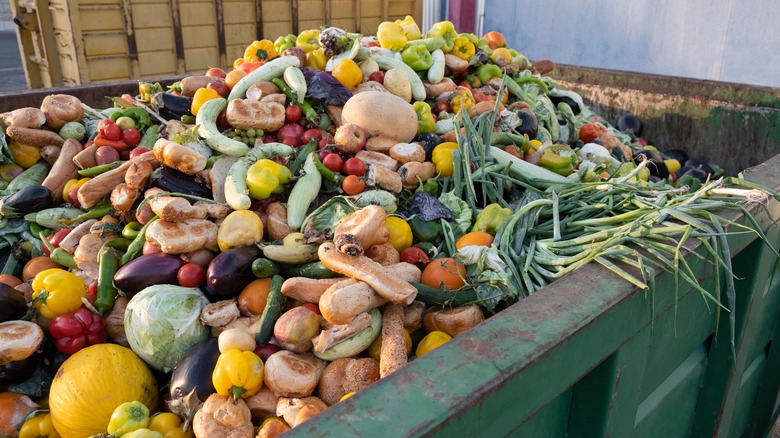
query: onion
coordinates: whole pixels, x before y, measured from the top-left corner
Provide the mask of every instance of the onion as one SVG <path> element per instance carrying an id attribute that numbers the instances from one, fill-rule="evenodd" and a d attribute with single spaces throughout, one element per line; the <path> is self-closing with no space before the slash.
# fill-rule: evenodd
<path id="1" fill-rule="evenodd" d="M 277 397 L 305 397 L 311 395 L 316 387 L 325 366 L 325 362 L 310 354 L 297 354 L 283 349 L 269 357 L 265 364 L 264 375 L 264 382 Z"/>

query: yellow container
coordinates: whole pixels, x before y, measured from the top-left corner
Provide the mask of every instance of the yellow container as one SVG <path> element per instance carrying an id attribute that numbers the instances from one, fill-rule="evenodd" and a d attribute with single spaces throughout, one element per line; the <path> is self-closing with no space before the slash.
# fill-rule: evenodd
<path id="1" fill-rule="evenodd" d="M 11 0 L 11 11 L 14 16 L 28 87 L 33 88 L 74 85 L 129 79 L 154 78 L 204 72 L 210 67 L 230 68 L 233 60 L 242 55 L 245 47 L 256 39 L 271 39 L 328 24 L 352 31 L 374 34 L 379 23 L 412 15 L 417 22 L 422 22 L 422 0 L 217 0 L 207 1 L 185 0 Z"/>

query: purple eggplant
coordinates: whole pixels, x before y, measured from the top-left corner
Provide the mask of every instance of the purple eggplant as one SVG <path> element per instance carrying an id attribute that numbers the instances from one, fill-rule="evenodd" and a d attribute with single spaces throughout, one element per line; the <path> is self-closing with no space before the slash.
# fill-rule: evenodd
<path id="1" fill-rule="evenodd" d="M 207 287 L 225 299 L 238 295 L 246 285 L 256 278 L 253 274 L 251 268 L 252 262 L 261 255 L 260 249 L 254 246 L 230 249 L 221 253 L 214 258 L 210 263 L 207 270 Z"/>
<path id="2" fill-rule="evenodd" d="M 114 285 L 128 295 L 131 296 L 149 286 L 159 284 L 178 284 L 177 276 L 178 270 L 185 264 L 179 257 L 163 253 L 155 253 L 141 256 L 126 264 L 118 269 L 114 277 Z"/>
<path id="3" fill-rule="evenodd" d="M 212 394 L 216 392 L 212 380 L 212 373 L 220 354 L 217 337 L 212 337 L 191 348 L 175 367 L 171 376 L 169 389 L 170 393 L 169 409 L 186 419 L 191 420 L 200 405 Z"/>

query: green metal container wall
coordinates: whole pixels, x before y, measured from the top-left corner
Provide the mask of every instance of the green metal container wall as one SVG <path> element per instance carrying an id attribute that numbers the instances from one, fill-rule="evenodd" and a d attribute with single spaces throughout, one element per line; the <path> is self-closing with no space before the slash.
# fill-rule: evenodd
<path id="1" fill-rule="evenodd" d="M 780 389 L 780 324 L 780 278 L 774 254 L 754 233 L 729 236 L 737 294 L 735 314 L 719 311 L 697 291 L 682 284 L 678 290 L 672 275 L 658 275 L 654 294 L 642 292 L 598 265 L 589 265 L 539 291 L 440 348 L 291 431 L 289 436 L 437 436 L 604 437 L 765 436 L 776 416 Z M 724 166 L 731 175 L 751 166 L 744 177 L 780 191 L 780 89 L 741 86 L 702 81 L 561 66 L 552 75 L 579 93 L 611 122 L 628 110 L 644 121 L 646 134 L 660 149 L 678 147 Z M 773 245 L 780 248 L 780 203 L 772 201 L 765 206 L 751 206 L 751 211 Z M 98 107 L 107 103 L 101 97 L 129 91 L 133 83 L 63 89 Z M 705 261 L 692 255 L 688 261 L 705 289 L 714 291 L 716 282 L 724 283 L 724 269 L 715 270 Z M 37 103 L 48 92 L 0 97 L 0 111 Z M 736 213 L 731 216 L 743 224 L 746 218 Z M 729 321 L 734 317 L 734 347 Z"/>

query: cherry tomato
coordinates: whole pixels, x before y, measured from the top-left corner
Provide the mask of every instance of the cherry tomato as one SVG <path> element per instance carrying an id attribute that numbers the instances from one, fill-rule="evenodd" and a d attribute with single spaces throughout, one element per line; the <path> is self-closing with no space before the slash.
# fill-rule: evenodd
<path id="1" fill-rule="evenodd" d="M 354 175 L 349 175 L 342 181 L 342 188 L 347 195 L 355 195 L 360 193 L 364 191 L 366 187 L 366 182 Z"/>
<path id="2" fill-rule="evenodd" d="M 208 69 L 205 75 L 208 76 L 214 77 L 218 77 L 224 79 L 226 78 L 227 74 L 224 70 L 220 68 L 213 67 Z"/>
<path id="3" fill-rule="evenodd" d="M 98 281 L 99 280 L 95 279 L 88 284 L 87 289 L 87 300 L 93 305 L 94 305 L 97 298 L 97 291 Z"/>
<path id="4" fill-rule="evenodd" d="M 215 90 L 221 96 L 227 96 L 230 92 L 230 90 L 226 84 L 221 82 L 212 82 L 206 87 Z"/>
<path id="5" fill-rule="evenodd" d="M 147 148 L 143 147 L 136 147 L 130 151 L 130 158 L 134 158 L 134 157 L 142 155 L 142 154 L 150 151 Z"/>
<path id="6" fill-rule="evenodd" d="M 434 106 L 434 110 L 435 114 L 438 114 L 442 112 L 447 112 L 447 113 L 451 112 L 451 107 L 447 100 L 439 100 Z"/>
<path id="7" fill-rule="evenodd" d="M 582 126 L 579 131 L 579 139 L 585 143 L 590 143 L 594 141 L 599 138 L 602 133 L 606 132 L 606 129 L 599 125 L 591 123 L 589 123 Z"/>
<path id="8" fill-rule="evenodd" d="M 347 159 L 344 163 L 343 169 L 344 173 L 348 175 L 363 176 L 365 172 L 365 164 L 359 158 L 354 157 Z"/>
<path id="9" fill-rule="evenodd" d="M 205 283 L 206 275 L 206 270 L 201 266 L 195 263 L 186 263 L 177 271 L 177 279 L 181 287 L 199 287 Z"/>
<path id="10" fill-rule="evenodd" d="M 334 153 L 328 153 L 322 160 L 323 165 L 329 169 L 334 172 L 341 172 L 342 168 L 344 165 L 344 161 L 338 154 Z"/>
<path id="11" fill-rule="evenodd" d="M 294 148 L 298 148 L 301 144 L 300 140 L 298 138 L 292 137 L 286 137 L 282 139 L 281 143 L 288 145 Z"/>
<path id="12" fill-rule="evenodd" d="M 304 143 L 308 143 L 311 139 L 315 139 L 319 142 L 323 137 L 321 132 L 317 129 L 311 128 L 313 129 L 306 130 L 302 136 L 302 140 Z"/>
<path id="13" fill-rule="evenodd" d="M 301 119 L 302 115 L 302 109 L 297 105 L 293 104 L 286 107 L 285 112 L 285 118 L 287 122 L 297 123 Z"/>
<path id="14" fill-rule="evenodd" d="M 383 85 L 384 77 L 384 72 L 380 71 L 376 71 L 378 72 L 374 72 L 369 75 L 369 80 L 378 82 Z"/>
<path id="15" fill-rule="evenodd" d="M 102 119 L 98 125 L 98 133 L 108 140 L 115 141 L 120 140 L 121 136 L 121 130 L 116 124 L 116 123 L 109 119 Z"/>
<path id="16" fill-rule="evenodd" d="M 135 146 L 140 142 L 141 138 L 141 134 L 137 129 L 133 128 L 128 128 L 121 132 L 121 139 L 126 143 L 131 146 Z"/>
<path id="17" fill-rule="evenodd" d="M 51 245 L 55 248 L 59 247 L 62 240 L 72 231 L 68 228 L 63 228 L 52 234 L 47 237 L 47 239 Z M 50 255 L 46 246 L 44 244 L 43 251 L 48 255 Z"/>

